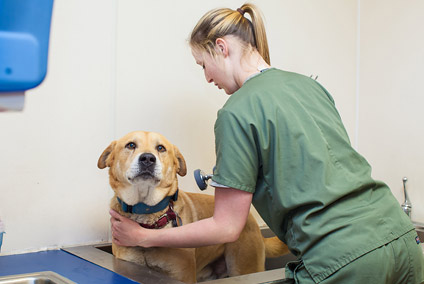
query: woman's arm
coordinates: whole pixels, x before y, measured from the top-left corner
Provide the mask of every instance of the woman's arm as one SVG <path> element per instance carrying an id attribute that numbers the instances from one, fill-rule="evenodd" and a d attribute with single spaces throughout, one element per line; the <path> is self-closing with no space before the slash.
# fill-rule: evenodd
<path id="1" fill-rule="evenodd" d="M 253 194 L 251 193 L 232 188 L 215 188 L 215 205 L 213 217 L 205 219 L 179 227 L 155 230 L 142 228 L 139 224 L 111 210 L 112 235 L 114 243 L 118 245 L 125 246 L 160 247 L 197 247 L 232 242 L 237 240 L 247 221 Z"/>

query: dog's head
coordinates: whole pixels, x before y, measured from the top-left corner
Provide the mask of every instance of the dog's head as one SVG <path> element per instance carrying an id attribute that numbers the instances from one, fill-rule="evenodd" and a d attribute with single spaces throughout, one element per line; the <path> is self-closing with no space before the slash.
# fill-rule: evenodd
<path id="1" fill-rule="evenodd" d="M 174 194 L 178 187 L 177 174 L 184 176 L 187 170 L 184 158 L 176 146 L 172 144 L 163 136 L 157 133 L 151 132 L 136 131 L 132 132 L 117 140 L 112 142 L 103 152 L 98 161 L 98 166 L 101 170 L 109 166 L 110 185 L 118 196 L 127 204 L 133 205 L 139 202 L 143 202 L 149 205 L 155 205 L 168 195 Z"/>

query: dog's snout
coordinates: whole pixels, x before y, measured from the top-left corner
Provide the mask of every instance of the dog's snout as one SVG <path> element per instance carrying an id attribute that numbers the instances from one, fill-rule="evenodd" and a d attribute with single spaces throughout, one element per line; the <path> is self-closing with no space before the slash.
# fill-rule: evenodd
<path id="1" fill-rule="evenodd" d="M 156 158 L 153 154 L 147 153 L 145 153 L 140 156 L 139 161 L 143 166 L 148 167 L 156 163 Z"/>

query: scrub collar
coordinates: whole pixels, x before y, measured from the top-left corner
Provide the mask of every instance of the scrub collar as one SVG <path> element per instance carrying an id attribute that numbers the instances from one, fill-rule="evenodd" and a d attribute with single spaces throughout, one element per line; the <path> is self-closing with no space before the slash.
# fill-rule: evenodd
<path id="1" fill-rule="evenodd" d="M 269 68 L 264 68 L 259 70 L 259 72 L 251 75 L 243 82 L 243 85 L 249 80 L 257 76 L 265 71 L 270 69 L 274 67 L 267 67 Z"/>

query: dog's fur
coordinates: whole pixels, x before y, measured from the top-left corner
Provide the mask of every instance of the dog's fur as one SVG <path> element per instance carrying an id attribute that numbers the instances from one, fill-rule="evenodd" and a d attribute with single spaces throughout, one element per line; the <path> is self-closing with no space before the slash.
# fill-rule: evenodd
<path id="1" fill-rule="evenodd" d="M 111 203 L 111 208 L 123 215 L 139 223 L 152 224 L 168 209 L 152 214 L 133 214 L 123 212 L 116 198 L 118 197 L 129 205 L 134 205 L 140 202 L 153 206 L 168 196 L 172 196 L 178 189 L 177 174 L 184 176 L 187 170 L 185 161 L 179 150 L 164 137 L 158 133 L 137 131 L 129 133 L 120 139 L 111 143 L 104 151 L 98 161 L 99 169 L 109 167 L 109 178 L 110 184 L 115 193 Z M 275 257 L 288 253 L 288 247 L 275 237 L 264 239 L 253 216 L 249 214 L 248 220 L 238 240 L 232 243 L 190 249 L 125 247 L 112 244 L 113 254 L 118 258 L 144 265 L 164 273 L 173 278 L 187 283 L 191 283 L 228 276 L 233 276 L 257 272 L 264 270 L 265 257 Z M 189 193 L 179 190 L 178 200 L 174 204 L 174 210 L 182 220 L 182 225 L 213 216 L 214 200 L 213 196 L 203 194 Z M 141 158 L 143 154 L 154 155 L 154 164 L 147 168 L 142 165 Z M 170 222 L 166 227 L 173 227 Z"/>

